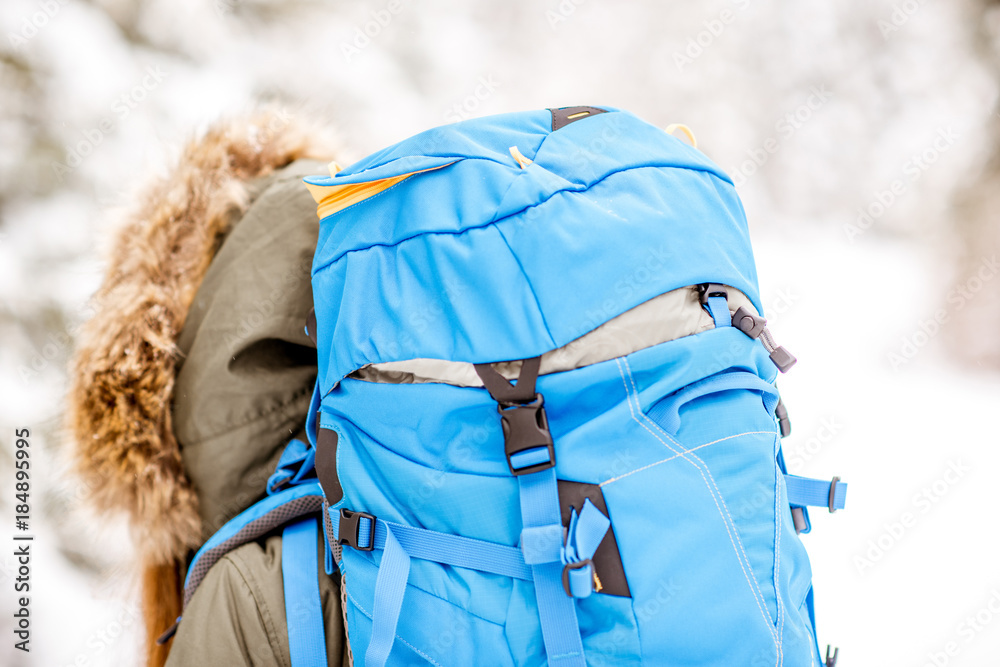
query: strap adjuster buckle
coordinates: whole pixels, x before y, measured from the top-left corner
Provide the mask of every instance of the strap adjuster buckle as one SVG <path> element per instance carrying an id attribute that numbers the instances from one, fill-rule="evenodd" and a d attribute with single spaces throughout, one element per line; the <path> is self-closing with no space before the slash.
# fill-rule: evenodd
<path id="1" fill-rule="evenodd" d="M 831 514 L 836 512 L 835 501 L 836 492 L 837 486 L 840 480 L 840 476 L 834 476 L 831 481 L 828 499 L 828 509 Z"/>
<path id="2" fill-rule="evenodd" d="M 542 394 L 536 393 L 534 399 L 527 403 L 498 403 L 498 410 L 500 414 L 505 442 L 505 454 L 511 473 L 516 476 L 542 471 L 555 466 L 555 458 L 554 443 L 549 429 Z M 528 455 L 529 450 L 536 450 Z"/>
<path id="3" fill-rule="evenodd" d="M 368 513 L 341 509 L 340 513 L 337 544 L 344 546 L 348 546 L 361 551 L 373 551 L 375 543 L 375 537 L 376 517 Z M 371 521 L 368 542 L 365 546 L 359 544 L 361 529 L 360 522 L 363 518 Z"/>
<path id="4" fill-rule="evenodd" d="M 708 304 L 709 298 L 716 297 L 720 297 L 728 300 L 728 290 L 724 285 L 711 283 L 704 283 L 697 286 L 700 294 L 700 303 L 704 306 Z"/>
<path id="5" fill-rule="evenodd" d="M 569 597 L 574 597 L 571 589 L 569 577 L 570 577 L 570 571 L 582 569 L 589 566 L 592 568 L 593 564 L 591 559 L 586 559 L 566 564 L 562 571 L 562 583 L 564 590 Z M 593 588 L 593 581 L 591 584 Z"/>

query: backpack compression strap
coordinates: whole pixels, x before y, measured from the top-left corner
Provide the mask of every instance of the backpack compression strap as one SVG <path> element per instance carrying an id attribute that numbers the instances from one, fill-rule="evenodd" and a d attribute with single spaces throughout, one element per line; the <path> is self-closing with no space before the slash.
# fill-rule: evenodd
<path id="1" fill-rule="evenodd" d="M 375 585 L 372 634 L 365 655 L 365 667 L 381 667 L 386 664 L 395 639 L 412 557 L 534 582 L 548 664 L 561 667 L 586 667 L 574 598 L 590 596 L 594 589 L 593 555 L 610 527 L 610 520 L 587 499 L 578 513 L 572 509 L 568 531 L 563 528 L 554 465 L 554 449 L 540 395 L 533 390 L 539 367 L 539 358 L 524 361 L 517 385 L 513 386 L 490 366 L 476 367 L 490 393 L 498 398 L 509 468 L 519 480 L 523 528 L 520 548 L 384 521 L 364 512 L 340 508 L 336 538 L 338 544 L 365 551 L 383 550 Z"/>
<path id="2" fill-rule="evenodd" d="M 592 587 L 593 567 L 589 557 L 563 565 L 563 532 L 555 466 L 555 451 L 544 408 L 544 399 L 535 389 L 541 357 L 523 361 L 516 385 L 512 385 L 489 364 L 476 364 L 475 368 L 487 389 L 498 404 L 505 440 L 505 451 L 510 471 L 518 479 L 522 522 L 521 542 L 525 560 L 531 567 L 547 660 L 550 665 L 581 667 L 586 666 L 574 598 L 568 591 Z M 602 537 L 609 524 L 605 522 Z"/>
<path id="3" fill-rule="evenodd" d="M 566 547 L 559 548 L 563 541 L 561 533 L 556 540 L 536 540 L 519 548 L 382 520 L 364 512 L 340 508 L 333 539 L 340 545 L 363 551 L 383 550 L 376 585 L 372 635 L 365 657 L 365 667 L 380 667 L 385 664 L 393 645 L 412 558 L 420 559 L 528 581 L 534 581 L 534 568 L 525 561 L 533 559 L 530 554 L 554 551 L 553 558 L 573 567 L 562 584 L 566 595 L 586 598 L 592 591 L 592 578 L 585 569 L 609 527 L 609 519 L 587 498 L 578 514 L 574 508 L 571 512 Z"/>

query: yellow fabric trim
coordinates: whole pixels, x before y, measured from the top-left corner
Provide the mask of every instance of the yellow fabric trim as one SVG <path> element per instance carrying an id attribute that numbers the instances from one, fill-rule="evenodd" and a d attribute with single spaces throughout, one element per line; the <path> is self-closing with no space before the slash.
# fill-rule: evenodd
<path id="1" fill-rule="evenodd" d="M 692 147 L 697 148 L 697 141 L 695 135 L 689 127 L 683 124 L 670 124 L 665 129 L 666 133 L 673 135 L 675 130 L 680 130 L 684 133 Z"/>
<path id="2" fill-rule="evenodd" d="M 340 185 L 317 185 L 306 183 L 306 187 L 317 203 L 317 216 L 322 219 L 375 195 L 397 184 L 413 175 L 449 166 L 453 162 L 447 164 L 383 179 L 368 182 Z M 336 163 L 331 163 L 331 170 Z"/>
<path id="3" fill-rule="evenodd" d="M 516 146 L 510 146 L 509 151 L 512 156 L 522 169 L 528 166 L 533 163 L 533 161 L 525 157 L 519 150 Z"/>

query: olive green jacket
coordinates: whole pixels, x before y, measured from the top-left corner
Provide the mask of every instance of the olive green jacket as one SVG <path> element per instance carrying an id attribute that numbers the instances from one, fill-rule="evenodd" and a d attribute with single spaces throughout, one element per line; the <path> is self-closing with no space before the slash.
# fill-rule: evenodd
<path id="1" fill-rule="evenodd" d="M 172 409 L 173 425 L 187 474 L 197 492 L 206 539 L 231 518 L 264 495 L 265 484 L 289 438 L 302 433 L 316 371 L 316 353 L 303 328 L 312 303 L 310 268 L 318 231 L 315 206 L 300 177 L 326 171 L 322 163 L 300 160 L 252 184 L 253 202 L 222 243 L 199 288 L 178 341 L 184 359 L 178 372 Z M 256 667 L 291 667 L 281 571 L 281 534 L 238 547 L 213 566 L 186 607 L 168 656 L 168 667 L 196 665 L 252 665 Z M 338 575 L 327 576 L 321 566 L 319 574 L 329 666 L 348 664 Z"/>

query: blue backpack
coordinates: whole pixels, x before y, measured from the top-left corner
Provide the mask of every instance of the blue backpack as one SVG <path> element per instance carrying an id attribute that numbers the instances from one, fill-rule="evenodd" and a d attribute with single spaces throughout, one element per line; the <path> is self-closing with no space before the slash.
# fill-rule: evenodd
<path id="1" fill-rule="evenodd" d="M 268 487 L 268 497 L 230 522 L 198 552 L 189 572 L 185 600 L 216 559 L 234 546 L 285 524 L 284 572 L 293 665 L 326 665 L 315 547 L 320 522 L 325 527 L 328 573 L 340 570 L 350 648 L 365 665 L 668 665 L 833 666 L 838 653 L 821 658 L 816 638 L 810 565 L 799 534 L 810 530 L 807 507 L 844 508 L 847 484 L 787 475 L 779 441 L 791 428 L 773 381 L 796 360 L 770 336 L 763 316 L 745 215 L 730 178 L 695 148 L 626 112 L 607 107 L 573 107 L 480 118 L 426 131 L 328 176 L 305 179 L 318 204 L 320 231 L 312 272 L 315 313 L 307 328 L 318 344 L 318 374 L 305 442 L 292 441 Z"/>

